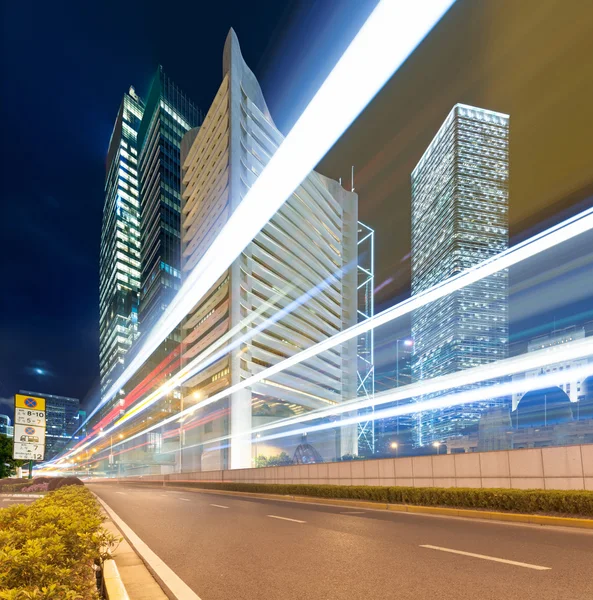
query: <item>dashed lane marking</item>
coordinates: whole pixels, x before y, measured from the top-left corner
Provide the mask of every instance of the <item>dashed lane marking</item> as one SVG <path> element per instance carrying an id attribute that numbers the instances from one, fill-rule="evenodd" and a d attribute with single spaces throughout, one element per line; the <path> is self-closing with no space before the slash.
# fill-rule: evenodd
<path id="1" fill-rule="evenodd" d="M 273 515 L 267 515 L 268 517 L 277 519 L 289 521 L 304 524 L 302 523 L 306 523 L 306 521 L 299 520 L 285 517 Z"/>
<path id="2" fill-rule="evenodd" d="M 543 566 L 526 563 L 495 557 L 473 553 L 453 549 L 428 545 L 420 545 L 420 547 L 430 549 L 461 555 L 507 564 L 535 570 L 549 570 L 552 568 Z"/>

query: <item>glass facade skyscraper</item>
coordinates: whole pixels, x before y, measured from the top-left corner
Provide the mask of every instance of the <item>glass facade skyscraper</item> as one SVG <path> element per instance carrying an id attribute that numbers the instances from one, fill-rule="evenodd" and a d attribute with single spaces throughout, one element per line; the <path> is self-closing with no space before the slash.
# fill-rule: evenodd
<path id="1" fill-rule="evenodd" d="M 103 217 L 100 258 L 100 362 L 101 394 L 105 392 L 114 379 L 115 370 L 124 362 L 124 356 L 138 335 L 138 308 L 141 264 L 138 168 L 137 134 L 143 112 L 142 102 L 132 87 L 123 97 L 109 145 L 106 167 L 105 200 Z"/>
<path id="2" fill-rule="evenodd" d="M 493 111 L 457 104 L 450 113 L 412 173 L 412 293 L 417 294 L 505 250 L 508 246 L 509 116 Z M 508 341 L 507 291 L 508 273 L 502 271 L 414 311 L 412 323 L 412 335 L 414 343 L 413 376 L 415 380 L 428 379 L 506 358 Z M 441 410 L 420 412 L 416 432 L 418 445 L 442 441 L 477 423 L 482 412 L 493 404 L 473 403 Z"/>
<path id="3" fill-rule="evenodd" d="M 200 111 L 175 85 L 164 73 L 160 65 L 151 85 L 138 135 L 140 170 L 142 268 L 141 277 L 140 320 L 142 332 L 149 330 L 175 295 L 181 285 L 180 256 L 180 147 L 181 139 L 189 129 L 198 125 L 200 121 Z"/>
<path id="4" fill-rule="evenodd" d="M 100 283 L 101 323 L 100 330 L 101 396 L 105 394 L 116 379 L 127 352 L 138 347 L 139 337 L 153 326 L 180 287 L 180 163 L 179 158 L 181 137 L 200 122 L 200 112 L 166 76 L 159 65 L 145 102 L 138 97 L 133 88 L 125 96 L 119 111 L 108 150 L 106 188 L 101 250 L 101 279 Z M 177 329 L 163 343 L 131 383 L 132 387 L 150 374 L 154 367 L 175 349 L 179 335 Z M 122 389 L 120 395 L 106 405 L 98 414 L 102 423 L 106 415 L 113 415 L 115 403 L 122 409 L 125 403 Z"/>

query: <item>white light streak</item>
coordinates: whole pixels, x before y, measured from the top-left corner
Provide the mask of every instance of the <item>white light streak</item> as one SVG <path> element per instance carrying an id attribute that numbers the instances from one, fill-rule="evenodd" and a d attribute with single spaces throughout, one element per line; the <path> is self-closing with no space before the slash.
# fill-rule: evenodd
<path id="1" fill-rule="evenodd" d="M 408 314 L 417 309 L 493 274 L 534 256 L 593 228 L 593 208 L 578 215 L 500 254 L 386 310 L 369 319 L 339 333 L 240 382 L 221 391 L 178 414 L 177 417 L 194 412 L 227 397 L 233 393 L 252 386 L 277 374 L 288 368 L 301 363 L 353 338 Z M 346 411 L 365 406 L 351 406 L 346 403 L 331 411 Z M 463 379 L 469 376 L 473 370 L 469 369 L 453 375 Z M 506 361 L 499 361 L 479 368 L 490 368 L 494 369 Z M 366 407 L 376 405 L 376 399 L 366 401 Z M 425 380 L 413 385 L 428 385 Z M 488 378 L 496 378 L 502 375 L 492 375 Z M 424 394 L 433 393 L 424 390 Z M 465 385 L 457 382 L 456 386 Z M 530 355 L 522 358 L 528 359 Z"/>
<path id="2" fill-rule="evenodd" d="M 421 2 L 382 0 L 371 14 L 251 188 L 161 317 L 130 364 L 107 392 L 104 398 L 88 416 L 87 421 L 107 402 L 117 394 L 119 390 L 145 362 L 161 343 L 198 302 L 273 216 L 292 193 L 313 169 L 349 126 L 453 4 L 455 0 L 425 0 Z"/>
<path id="3" fill-rule="evenodd" d="M 370 400 L 361 400 L 355 399 L 333 407 L 278 421 L 253 429 L 236 437 L 238 438 L 319 419 L 359 410 L 371 406 L 378 406 L 417 397 L 444 392 L 448 390 L 498 379 L 564 362 L 593 356 L 593 338 L 586 338 L 561 345 L 548 348 L 443 376 L 399 387 L 376 396 Z M 479 400 L 483 400 L 526 390 L 538 389 L 540 382 L 549 382 L 566 378 L 566 372 L 542 376 L 537 378 L 508 383 L 509 388 L 501 388 L 504 384 L 490 385 L 474 390 L 469 390 L 417 403 L 375 412 L 374 417 L 369 413 L 341 420 L 339 426 L 358 422 L 428 410 Z M 194 412 L 192 407 L 144 430 L 113 446 L 115 447 L 130 441 L 179 418 L 180 414 Z M 269 439 L 332 427 L 337 427 L 336 422 L 275 435 L 262 437 L 262 441 Z M 208 440 L 208 444 L 217 443 L 236 436 L 228 435 L 219 438 Z M 593 365 L 589 364 L 581 370 L 589 374 L 593 373 Z M 578 377 L 578 369 L 572 369 L 571 378 Z M 546 383 L 543 387 L 554 384 Z"/>

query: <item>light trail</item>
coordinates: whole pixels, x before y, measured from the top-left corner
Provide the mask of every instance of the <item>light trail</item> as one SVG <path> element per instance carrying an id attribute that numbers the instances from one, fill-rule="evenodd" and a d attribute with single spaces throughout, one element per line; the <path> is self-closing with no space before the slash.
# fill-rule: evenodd
<path id="1" fill-rule="evenodd" d="M 385 84 L 449 9 L 455 0 L 425 0 L 418 2 L 403 0 L 382 0 L 368 18 L 260 175 L 187 279 L 161 318 L 147 336 L 138 353 L 88 417 L 87 421 L 121 389 L 171 332 L 207 292 L 273 216 Z"/>
<path id="2" fill-rule="evenodd" d="M 233 393 L 252 386 L 267 379 L 284 370 L 316 356 L 338 345 L 346 342 L 366 332 L 410 313 L 417 309 L 493 274 L 533 257 L 593 228 L 593 209 L 589 209 L 496 256 L 386 310 L 381 313 L 270 367 L 214 395 L 176 415 L 177 419 L 185 414 L 189 414 L 227 397 Z M 354 410 L 365 406 L 346 408 L 346 404 L 342 404 L 333 410 L 339 411 Z M 376 405 L 375 400 L 364 401 L 367 407 Z M 486 366 L 493 367 L 503 361 Z M 471 370 L 461 372 L 466 376 Z M 168 420 L 159 422 L 163 426 Z"/>
<path id="3" fill-rule="evenodd" d="M 450 389 L 481 383 L 564 362 L 593 356 L 593 338 L 587 338 L 529 353 L 431 379 L 421 381 L 384 392 L 370 400 L 353 399 L 339 405 L 261 426 L 237 436 L 228 435 L 208 441 L 209 444 L 256 434 L 282 427 L 286 427 L 358 410 L 372 406 L 380 406 L 388 403 L 444 392 Z M 179 418 L 181 412 L 114 445 L 118 446 L 146 434 Z M 372 420 L 371 414 L 360 415 L 362 420 Z M 516 385 L 519 392 L 524 382 L 510 382 Z M 428 410 L 421 401 L 417 410 Z M 194 411 L 192 406 L 186 413 Z M 489 390 L 491 386 L 479 389 Z M 340 425 L 347 422 L 342 420 Z M 333 427 L 338 426 L 334 422 Z M 539 380 L 529 380 L 535 382 Z"/>
<path id="4" fill-rule="evenodd" d="M 263 303 L 247 317 L 211 345 L 165 384 L 151 394 L 123 415 L 114 425 L 119 426 L 134 417 L 157 401 L 163 396 L 222 358 L 242 344 L 247 342 L 262 331 L 316 296 L 322 291 L 329 287 L 334 280 L 352 268 L 353 264 L 349 263 L 346 267 L 338 270 L 312 289 L 305 292 L 282 309 L 278 310 L 272 315 L 240 337 L 215 353 L 218 349 L 259 318 L 263 316 L 266 310 L 275 308 L 277 302 L 287 297 L 289 293 L 297 289 L 295 284 L 276 294 L 269 300 Z"/>
<path id="5" fill-rule="evenodd" d="M 289 367 L 300 363 L 366 332 L 403 316 L 427 304 L 502 270 L 506 269 L 592 229 L 593 229 L 593 207 L 507 250 L 502 253 L 384 311 L 376 316 L 354 326 L 242 381 L 187 409 L 166 420 L 157 423 L 142 433 L 146 433 L 175 419 L 184 416 L 226 397 L 235 392 L 253 385 L 276 374 Z M 93 439 L 85 444 L 65 455 L 65 457 L 72 456 L 92 444 Z M 113 431 L 114 426 L 108 432 Z"/>
<path id="6" fill-rule="evenodd" d="M 215 439 L 207 440 L 209 444 L 252 436 L 276 429 L 300 424 L 366 408 L 371 405 L 377 406 L 441 392 L 452 389 L 493 380 L 531 370 L 541 368 L 562 362 L 584 358 L 593 354 L 593 338 L 569 343 L 572 347 L 565 353 L 561 347 L 546 349 L 513 358 L 424 381 L 395 388 L 377 395 L 374 402 L 362 401 L 351 401 L 333 409 L 320 411 L 264 425 L 237 436 L 227 435 Z M 533 379 L 493 384 L 478 388 L 458 392 L 436 398 L 375 411 L 374 415 L 367 413 L 335 422 L 260 437 L 257 442 L 313 431 L 356 423 L 450 407 L 465 403 L 491 399 L 515 393 L 540 389 L 564 382 L 567 373 L 563 372 L 543 375 Z M 593 373 L 593 363 L 571 370 L 570 379 L 585 378 Z"/>
<path id="7" fill-rule="evenodd" d="M 377 411 L 373 414 L 360 414 L 335 422 L 328 422 L 273 434 L 262 435 L 257 439 L 257 443 L 294 436 L 377 420 L 458 406 L 465 404 L 483 401 L 490 401 L 501 397 L 523 392 L 536 391 L 563 384 L 566 379 L 566 372 L 556 372 L 540 376 L 536 378 L 495 384 L 445 395 L 420 402 L 413 402 Z M 256 428 L 239 436 L 222 436 L 218 438 L 209 439 L 206 443 L 210 446 L 241 437 L 251 437 L 256 434 L 268 431 L 279 426 L 275 423 L 269 426 Z M 593 374 L 593 364 L 588 364 L 571 370 L 571 378 L 583 379 Z M 382 394 L 381 405 L 401 400 L 400 387 Z M 187 450 L 205 445 L 205 442 L 184 446 L 182 450 Z M 166 454 L 177 453 L 178 449 L 160 452 Z M 211 449 L 220 449 L 229 445 L 216 446 Z M 292 424 L 298 424 L 304 420 L 296 419 Z M 316 419 L 328 415 L 318 415 Z M 406 399 L 411 398 L 407 394 Z"/>

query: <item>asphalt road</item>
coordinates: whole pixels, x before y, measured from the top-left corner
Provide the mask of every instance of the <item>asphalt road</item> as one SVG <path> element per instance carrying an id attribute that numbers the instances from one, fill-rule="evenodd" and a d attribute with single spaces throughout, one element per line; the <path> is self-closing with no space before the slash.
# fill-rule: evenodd
<path id="1" fill-rule="evenodd" d="M 221 494 L 107 483 L 88 486 L 203 600 L 351 600 L 355 599 L 392 600 L 591 600 L 593 596 L 593 536 L 591 532 L 548 527 L 505 524 L 469 520 L 234 497 Z"/>

